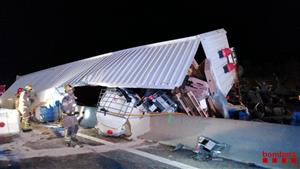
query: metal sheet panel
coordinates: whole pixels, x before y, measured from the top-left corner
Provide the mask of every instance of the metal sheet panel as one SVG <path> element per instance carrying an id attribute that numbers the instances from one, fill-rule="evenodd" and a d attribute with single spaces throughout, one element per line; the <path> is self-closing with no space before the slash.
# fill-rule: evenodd
<path id="1" fill-rule="evenodd" d="M 94 58 L 88 58 L 90 59 L 86 59 L 62 65 L 47 69 L 36 72 L 22 76 L 19 77 L 8 89 L 1 97 L 2 98 L 13 98 L 16 92 L 19 87 L 23 87 L 28 84 L 31 84 L 33 87 L 35 92 L 39 92 L 50 88 L 57 87 L 62 85 L 68 80 L 75 77 L 78 77 L 82 71 L 83 71 L 89 67 L 94 64 Z"/>
<path id="2" fill-rule="evenodd" d="M 83 85 L 99 85 L 111 87 L 146 88 L 171 89 L 181 85 L 192 62 L 200 42 L 199 36 L 194 36 L 185 38 L 158 43 L 136 47 L 105 54 L 90 58 L 62 65 L 36 72 L 22 76 L 4 93 L 3 98 L 13 97 L 19 87 L 23 87 L 27 84 L 32 84 L 36 92 L 39 92 L 49 88 L 58 87 L 66 83 L 69 83 L 76 86 Z"/>
<path id="3" fill-rule="evenodd" d="M 227 94 L 232 85 L 235 71 L 224 75 L 222 72 L 222 68 L 226 60 L 218 59 L 218 50 L 228 46 L 226 31 L 222 29 L 215 31 L 185 38 L 168 41 L 147 45 L 127 49 L 101 55 L 90 58 L 77 61 L 36 72 L 21 77 L 0 97 L 4 98 L 13 97 L 19 87 L 23 87 L 27 84 L 32 84 L 36 93 L 54 87 L 59 87 L 66 83 L 69 83 L 75 86 L 86 85 L 99 85 L 111 87 L 142 88 L 173 89 L 181 85 L 193 60 L 201 40 L 207 58 L 211 61 L 214 72 L 213 72 L 216 77 L 216 83 L 222 91 Z"/>
<path id="4" fill-rule="evenodd" d="M 222 93 L 226 96 L 232 87 L 236 76 L 236 70 L 230 71 L 232 72 L 225 73 L 223 67 L 227 64 L 227 60 L 225 57 L 221 58 L 220 58 L 218 53 L 221 49 L 228 48 L 229 46 L 226 34 L 226 32 L 223 28 L 219 30 L 206 33 L 200 35 L 203 48 L 211 67 L 211 71 L 213 76 L 212 81 Z"/>
<path id="5" fill-rule="evenodd" d="M 142 88 L 172 89 L 181 85 L 186 75 L 188 69 L 192 63 L 194 57 L 200 42 L 199 36 L 192 37 L 176 40 L 138 47 L 124 50 L 112 53 L 108 58 L 104 58 L 97 60 L 97 64 L 87 71 L 90 72 L 80 80 L 84 83 L 95 85 L 100 85 L 112 87 Z"/>

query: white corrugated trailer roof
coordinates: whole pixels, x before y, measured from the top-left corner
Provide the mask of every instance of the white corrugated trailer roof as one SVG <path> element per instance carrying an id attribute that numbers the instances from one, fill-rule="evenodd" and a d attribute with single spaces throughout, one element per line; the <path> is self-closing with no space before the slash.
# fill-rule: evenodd
<path id="1" fill-rule="evenodd" d="M 146 88 L 169 89 L 173 89 L 181 85 L 189 68 L 192 63 L 200 42 L 199 36 L 194 36 L 187 38 L 171 41 L 134 48 L 129 49 L 113 53 L 108 57 L 104 59 L 98 60 L 96 65 L 90 69 L 88 74 L 81 79 L 82 82 L 94 85 L 98 85 L 114 87 Z"/>
<path id="2" fill-rule="evenodd" d="M 23 87 L 27 84 L 31 84 L 36 92 L 38 92 L 55 87 L 59 87 L 67 83 L 69 83 L 75 86 L 90 85 L 100 85 L 110 87 L 139 88 L 172 89 L 181 85 L 194 58 L 200 43 L 204 37 L 200 35 L 190 37 L 141 46 L 105 54 L 69 63 L 29 74 L 22 76 L 16 80 L 2 96 L 4 98 L 13 97 L 19 87 Z M 224 29 L 214 31 L 210 32 L 211 35 L 218 34 L 222 34 L 226 39 L 226 43 L 224 47 L 228 47 L 226 32 Z"/>
<path id="3" fill-rule="evenodd" d="M 33 85 L 35 91 L 38 92 L 51 88 L 60 86 L 66 82 L 66 80 L 73 78 L 77 76 L 86 68 L 91 66 L 94 62 L 93 63 L 94 58 L 89 58 L 91 59 L 87 59 L 74 62 L 62 65 L 47 69 L 36 72 L 22 76 L 19 77 L 8 89 L 1 97 L 3 98 L 7 98 L 14 97 L 14 95 L 19 87 L 23 87 L 27 84 L 29 84 Z"/>

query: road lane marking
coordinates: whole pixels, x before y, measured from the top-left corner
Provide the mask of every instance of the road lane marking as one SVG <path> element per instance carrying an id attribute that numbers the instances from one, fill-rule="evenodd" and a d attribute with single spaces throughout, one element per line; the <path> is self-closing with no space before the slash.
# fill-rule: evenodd
<path id="1" fill-rule="evenodd" d="M 159 156 L 142 151 L 130 148 L 128 149 L 123 149 L 126 151 L 143 157 L 156 161 L 172 166 L 177 168 L 188 169 L 200 169 L 180 162 L 175 161 Z"/>
<path id="2" fill-rule="evenodd" d="M 113 145 L 116 144 L 105 140 L 90 136 L 86 135 L 87 134 L 77 133 L 77 136 L 87 139 L 97 142 L 107 145 Z"/>
<path id="3" fill-rule="evenodd" d="M 179 162 L 175 161 L 159 156 L 142 151 L 131 148 L 129 148 L 119 147 L 118 149 L 126 151 L 130 153 L 132 153 L 149 159 L 163 163 L 177 168 L 188 169 L 197 169 L 199 168 L 195 167 Z M 98 138 L 86 135 L 87 134 L 78 133 L 77 136 L 87 139 L 104 144 L 109 145 L 116 145 L 116 143 L 114 143 Z"/>

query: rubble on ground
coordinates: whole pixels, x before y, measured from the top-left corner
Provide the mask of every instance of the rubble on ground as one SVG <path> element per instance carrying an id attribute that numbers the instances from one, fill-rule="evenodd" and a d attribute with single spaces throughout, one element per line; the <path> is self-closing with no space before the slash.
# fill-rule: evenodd
<path id="1" fill-rule="evenodd" d="M 286 87 L 283 82 L 279 78 L 275 76 L 273 80 L 266 81 L 257 81 L 259 80 L 252 81 L 246 78 L 241 78 L 240 83 L 240 89 L 235 88 L 233 87 L 228 96 L 228 102 L 236 104 L 242 99 L 243 104 L 247 107 L 249 111 L 251 116 L 248 120 L 260 121 L 276 123 L 287 124 L 292 124 L 294 125 L 299 124 L 299 118 L 297 115 L 297 110 L 299 110 L 299 98 L 300 90 L 295 89 Z M 238 90 L 240 90 L 240 94 L 238 94 Z"/>

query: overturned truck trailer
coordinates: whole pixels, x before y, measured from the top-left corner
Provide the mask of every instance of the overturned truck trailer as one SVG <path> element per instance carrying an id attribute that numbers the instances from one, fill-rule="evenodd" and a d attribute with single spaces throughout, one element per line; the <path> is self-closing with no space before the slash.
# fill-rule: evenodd
<path id="1" fill-rule="evenodd" d="M 209 87 L 209 94 L 216 109 L 222 113 L 224 117 L 229 117 L 224 99 L 233 85 L 236 77 L 236 58 L 228 43 L 225 29 L 217 30 L 185 38 L 168 41 L 131 48 L 101 55 L 69 63 L 18 77 L 16 81 L 1 97 L 1 107 L 14 108 L 14 95 L 19 87 L 23 87 L 27 84 L 31 84 L 37 95 L 36 106 L 35 110 L 39 110 L 41 106 L 48 107 L 54 107 L 57 101 L 61 101 L 63 94 L 62 86 L 67 83 L 76 86 L 89 86 L 87 85 L 98 86 L 128 88 L 160 89 L 167 90 L 171 90 L 178 88 L 182 85 L 191 66 L 201 42 L 206 57 L 205 64 L 205 71 L 206 81 Z"/>
<path id="2" fill-rule="evenodd" d="M 27 84 L 32 84 L 37 94 L 37 103 L 43 103 L 47 108 L 54 107 L 55 101 L 61 101 L 62 95 L 62 86 L 67 83 L 76 86 L 98 85 L 113 88 L 117 87 L 122 88 L 164 89 L 169 90 L 180 88 L 184 82 L 187 74 L 192 64 L 201 42 L 206 57 L 205 62 L 205 75 L 209 90 L 209 95 L 217 108 L 222 113 L 224 117 L 228 117 L 228 113 L 226 108 L 227 104 L 224 98 L 228 93 L 234 83 L 236 75 L 236 59 L 233 55 L 227 40 L 226 33 L 224 29 L 214 31 L 190 37 L 142 46 L 109 53 L 73 62 L 43 70 L 19 77 L 15 82 L 0 98 L 1 107 L 10 108 L 14 108 L 14 97 L 16 92 L 19 87 L 23 87 Z M 263 156 L 264 152 L 269 153 L 275 153 L 279 152 L 300 154 L 300 149 L 298 145 L 300 141 L 299 127 L 275 124 L 246 121 L 231 120 L 215 118 L 198 118 L 186 116 L 157 116 L 150 118 L 142 116 L 139 118 L 129 118 L 132 130 L 132 134 L 143 138 L 163 141 L 167 144 L 175 145 L 182 144 L 193 149 L 198 141 L 198 136 L 205 136 L 218 141 L 231 145 L 229 152 L 221 154 L 223 157 L 243 162 L 262 165 L 272 169 L 275 165 L 281 168 L 299 168 L 299 166 L 292 163 L 262 163 Z M 7 109 L 0 111 L 0 134 L 15 133 L 19 132 L 16 120 L 18 115 L 17 111 L 11 111 Z M 119 122 L 123 123 L 127 121 L 112 115 L 112 121 L 105 120 L 101 125 L 104 125 L 103 132 L 111 133 L 112 122 L 119 127 L 128 127 L 128 125 L 119 125 Z M 285 142 L 280 138 L 288 138 Z M 14 128 L 8 128 L 12 125 L 17 126 Z M 103 113 L 97 113 L 98 117 Z M 295 161 L 299 160 L 299 155 Z M 112 98 L 106 97 L 108 100 Z M 100 112 L 101 110 L 94 109 Z"/>

